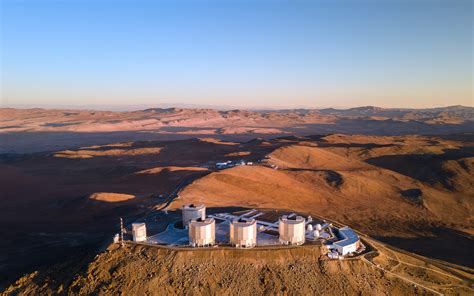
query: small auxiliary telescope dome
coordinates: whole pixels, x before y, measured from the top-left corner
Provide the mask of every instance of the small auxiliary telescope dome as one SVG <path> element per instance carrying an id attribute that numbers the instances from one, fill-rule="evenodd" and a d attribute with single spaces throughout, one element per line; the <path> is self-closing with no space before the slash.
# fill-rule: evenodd
<path id="1" fill-rule="evenodd" d="M 314 230 L 313 234 L 315 239 L 318 239 L 320 235 L 320 234 L 319 230 Z"/>

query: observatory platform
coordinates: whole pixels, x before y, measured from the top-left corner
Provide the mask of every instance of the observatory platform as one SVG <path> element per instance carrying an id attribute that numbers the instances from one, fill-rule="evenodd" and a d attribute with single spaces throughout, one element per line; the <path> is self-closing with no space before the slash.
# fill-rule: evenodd
<path id="1" fill-rule="evenodd" d="M 251 248 L 256 247 L 280 247 L 290 245 L 294 247 L 301 245 L 318 245 L 330 252 L 332 256 L 344 257 L 360 252 L 363 246 L 356 233 L 346 226 L 339 228 L 323 220 L 291 212 L 278 210 L 263 210 L 249 209 L 230 212 L 223 212 L 223 208 L 219 209 L 206 208 L 203 204 L 198 206 L 182 207 L 186 211 L 189 207 L 194 215 L 191 219 L 187 213 L 180 212 L 168 213 L 159 219 L 155 217 L 156 224 L 148 219 L 147 226 L 150 234 L 144 242 L 148 244 L 161 245 L 180 248 L 221 247 Z"/>

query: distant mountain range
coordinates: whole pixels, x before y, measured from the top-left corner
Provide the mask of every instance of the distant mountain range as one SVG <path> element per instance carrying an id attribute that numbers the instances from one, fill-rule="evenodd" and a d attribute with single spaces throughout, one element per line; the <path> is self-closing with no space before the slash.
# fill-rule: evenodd
<path id="1" fill-rule="evenodd" d="M 161 139 L 160 140 L 209 136 L 248 139 L 258 137 L 267 138 L 290 135 L 308 135 L 337 133 L 354 134 L 389 135 L 423 134 L 435 135 L 474 132 L 474 107 L 454 106 L 439 108 L 423 109 L 383 108 L 371 106 L 365 106 L 348 109 L 305 109 L 263 110 L 255 111 L 238 109 L 225 111 L 213 109 L 193 108 L 150 108 L 142 110 L 122 112 L 68 109 L 44 109 L 38 108 L 28 109 L 0 108 L 0 152 L 21 150 L 28 145 L 41 150 L 42 140 L 46 135 L 52 139 L 56 139 L 57 145 L 46 149 L 52 149 L 95 143 L 101 143 L 113 136 L 115 140 Z M 87 142 L 75 140 L 87 138 Z M 36 136 L 39 141 L 32 141 Z"/>
<path id="2" fill-rule="evenodd" d="M 224 111 L 214 109 L 184 108 L 152 108 L 135 111 L 116 112 L 110 111 L 46 109 L 37 108 L 31 109 L 24 109 L 4 108 L 0 109 L 0 132 L 43 131 L 99 132 L 116 131 L 159 130 L 168 127 L 181 127 L 205 129 L 230 129 L 243 128 L 274 129 L 302 127 L 316 124 L 335 125 L 352 120 L 358 120 L 361 124 L 373 121 L 384 123 L 392 121 L 401 123 L 414 122 L 430 125 L 456 125 L 471 124 L 474 120 L 474 107 L 454 106 L 426 109 L 409 109 L 397 108 L 389 109 L 371 106 L 365 106 L 348 109 L 297 109 L 252 111 L 239 109 Z"/>

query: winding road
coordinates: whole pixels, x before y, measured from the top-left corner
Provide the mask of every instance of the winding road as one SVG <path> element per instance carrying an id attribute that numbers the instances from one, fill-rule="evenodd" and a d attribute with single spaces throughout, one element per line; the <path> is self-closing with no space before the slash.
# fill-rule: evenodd
<path id="1" fill-rule="evenodd" d="M 433 289 L 418 283 L 412 280 L 397 274 L 386 269 L 382 267 L 368 259 L 366 257 L 368 254 L 365 255 L 360 258 L 365 262 L 386 273 L 401 279 L 412 284 L 417 287 L 420 287 L 424 289 L 437 295 L 445 295 Z"/>

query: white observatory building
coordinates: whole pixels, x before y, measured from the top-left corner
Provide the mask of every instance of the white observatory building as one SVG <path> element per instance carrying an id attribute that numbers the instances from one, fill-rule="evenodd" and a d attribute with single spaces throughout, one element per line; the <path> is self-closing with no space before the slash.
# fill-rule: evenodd
<path id="1" fill-rule="evenodd" d="M 146 231 L 146 227 L 145 223 L 132 223 L 132 231 L 133 241 L 136 242 L 141 242 L 146 241 L 147 237 Z"/>
<path id="2" fill-rule="evenodd" d="M 257 237 L 257 225 L 255 219 L 248 220 L 238 219 L 234 219 L 230 224 L 230 243 L 235 246 L 239 248 L 251 248 L 256 245 Z"/>
<path id="3" fill-rule="evenodd" d="M 192 247 L 199 247 L 210 246 L 214 245 L 215 241 L 215 220 L 212 218 L 208 218 L 204 219 L 200 218 L 195 218 L 197 219 L 192 219 L 189 223 L 189 242 Z"/>
<path id="4" fill-rule="evenodd" d="M 196 219 L 200 218 L 204 221 L 206 214 L 206 209 L 205 205 L 202 204 L 198 205 L 190 204 L 188 205 L 184 205 L 182 208 L 182 217 L 183 227 L 186 227 L 192 219 Z"/>
<path id="5" fill-rule="evenodd" d="M 305 242 L 305 219 L 300 216 L 289 216 L 285 215 L 279 218 L 279 240 L 281 244 L 300 245 Z"/>
<path id="6" fill-rule="evenodd" d="M 333 248 L 335 248 L 340 255 L 344 256 L 351 253 L 356 252 L 360 245 L 360 241 L 358 235 L 350 228 L 346 226 L 344 226 L 338 230 L 338 237 L 341 239 L 333 243 Z"/>

